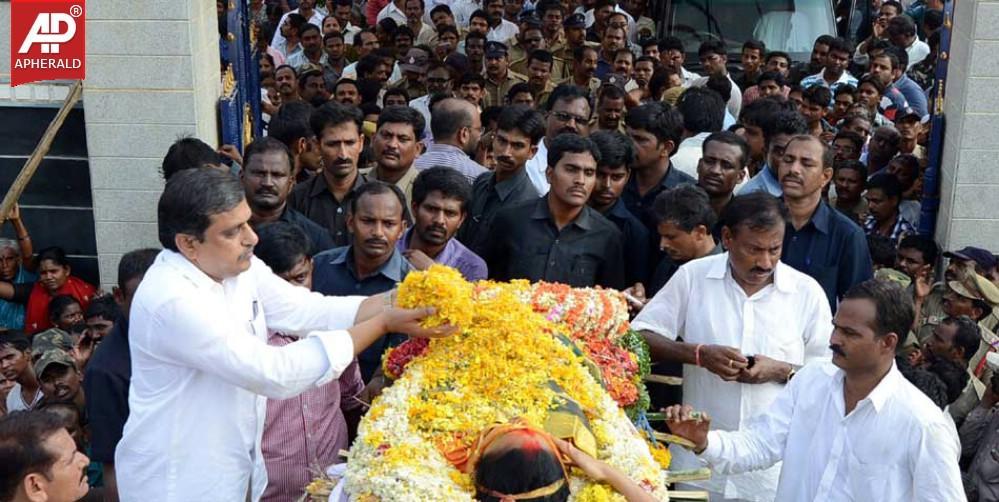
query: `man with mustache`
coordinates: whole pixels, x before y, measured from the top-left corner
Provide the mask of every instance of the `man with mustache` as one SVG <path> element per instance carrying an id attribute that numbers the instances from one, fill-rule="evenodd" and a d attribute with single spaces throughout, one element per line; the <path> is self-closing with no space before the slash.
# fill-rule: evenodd
<path id="1" fill-rule="evenodd" d="M 371 148 L 377 166 L 371 171 L 372 179 L 394 184 L 402 190 L 406 197 L 407 205 L 412 199 L 412 186 L 418 173 L 413 164 L 417 156 L 422 150 L 422 139 L 424 134 L 425 122 L 421 113 L 413 108 L 398 106 L 388 106 L 380 113 L 376 131 L 371 141 Z"/>
<path id="2" fill-rule="evenodd" d="M 523 105 L 515 105 L 503 109 L 498 118 L 493 143 L 493 153 L 496 163 L 495 169 L 478 177 L 473 185 L 471 202 L 468 211 L 469 217 L 465 220 L 459 233 L 460 241 L 478 255 L 482 256 L 490 239 L 495 235 L 493 228 L 494 219 L 501 209 L 536 199 L 540 195 L 526 173 L 525 163 L 534 156 L 545 129 L 544 121 L 541 114 Z"/>
<path id="3" fill-rule="evenodd" d="M 14 502 L 23 502 L 41 500 L 52 502 L 71 502 L 83 499 L 90 489 L 86 472 L 90 459 L 77 449 L 77 445 L 60 416 L 52 412 L 34 411 L 15 414 L 0 419 L 0 458 L 4 459 L 4 470 L 12 474 L 4 479 L 4 483 L 0 490 L 0 498 Z"/>
<path id="4" fill-rule="evenodd" d="M 538 143 L 537 151 L 525 167 L 529 178 L 539 194 L 543 195 L 549 191 L 549 183 L 546 172 L 550 165 L 548 159 L 548 145 L 559 135 L 565 133 L 571 133 L 583 136 L 588 135 L 591 112 L 589 96 L 584 88 L 563 83 L 553 91 L 544 105 L 546 112 L 546 127 L 544 139 Z"/>
<path id="5" fill-rule="evenodd" d="M 642 333 L 649 344 L 653 361 L 683 363 L 683 400 L 710 415 L 719 429 L 730 431 L 742 430 L 751 416 L 766 411 L 799 366 L 828 357 L 830 309 L 817 282 L 781 262 L 787 212 L 778 199 L 760 192 L 733 198 L 722 215 L 721 239 L 727 252 L 685 262 L 636 317 L 631 326 Z M 694 484 L 712 493 L 712 499 L 775 500 L 779 467 L 756 472 L 728 476 L 717 470 L 710 480 Z M 700 463 L 689 451 L 680 451 L 673 461 L 677 469 L 692 468 Z"/>
<path id="6" fill-rule="evenodd" d="M 644 289 L 643 284 L 649 281 L 649 233 L 642 223 L 626 208 L 620 197 L 631 173 L 631 165 L 634 159 L 634 144 L 626 135 L 617 131 L 598 131 L 589 137 L 599 150 L 601 158 L 597 165 L 596 182 L 588 204 L 613 223 L 621 231 L 626 247 L 624 251 L 626 284 L 635 289 Z"/>
<path id="7" fill-rule="evenodd" d="M 5 331 L 0 333 L 0 371 L 7 380 L 15 382 L 6 397 L 6 412 L 11 413 L 15 411 L 32 409 L 42 398 L 42 393 L 39 382 L 33 368 L 32 361 L 31 343 L 23 333 L 16 331 Z"/>
<path id="8" fill-rule="evenodd" d="M 82 389 L 82 376 L 76 365 L 74 358 L 68 353 L 60 349 L 50 349 L 43 352 L 34 364 L 34 371 L 38 377 L 41 390 L 46 401 L 52 401 L 69 402 L 82 409 L 85 404 L 84 393 Z"/>
<path id="9" fill-rule="evenodd" d="M 309 254 L 312 255 L 335 246 L 327 230 L 287 204 L 289 195 L 294 185 L 294 179 L 292 175 L 292 158 L 290 150 L 278 140 L 268 137 L 263 137 L 246 146 L 240 178 L 251 212 L 250 225 L 256 229 L 265 224 L 276 221 L 283 221 L 296 225 L 304 231 L 312 244 Z"/>
<path id="10" fill-rule="evenodd" d="M 373 295 L 389 291 L 402 281 L 412 268 L 401 252 L 396 247 L 406 228 L 404 217 L 405 199 L 401 189 L 394 185 L 378 181 L 372 181 L 360 187 L 350 199 L 350 208 L 347 219 L 347 226 L 352 238 L 350 245 L 324 251 L 313 258 L 314 268 L 312 276 L 313 290 L 326 295 L 343 295 L 350 294 Z M 398 345 L 407 338 L 402 335 L 391 333 L 376 341 L 357 356 L 364 382 L 370 382 L 380 364 L 382 355 L 386 349 Z"/>
<path id="11" fill-rule="evenodd" d="M 850 288 L 872 277 L 872 261 L 864 231 L 844 214 L 831 208 L 822 197 L 822 191 L 833 177 L 833 150 L 819 138 L 805 134 L 792 137 L 786 145 L 779 165 L 779 178 L 790 217 L 784 237 L 784 252 L 780 260 L 796 269 L 813 277 L 825 290 L 830 308 L 835 311 L 838 300 Z"/>
<path id="12" fill-rule="evenodd" d="M 287 200 L 290 206 L 327 230 L 332 238 L 334 246 L 345 246 L 349 241 L 346 222 L 347 200 L 354 191 L 368 181 L 368 177 L 358 172 L 358 160 L 364 145 L 361 128 L 363 119 L 360 110 L 353 106 L 336 103 L 328 103 L 315 111 L 310 118 L 311 131 L 317 139 L 320 158 L 324 167 L 321 173 L 305 182 L 296 184 Z"/>
<path id="13" fill-rule="evenodd" d="M 518 83 L 528 82 L 528 78 L 509 69 L 510 63 L 507 46 L 503 42 L 495 41 L 488 41 L 485 45 L 485 72 L 486 82 L 485 89 L 486 93 L 483 106 L 501 106 L 504 98 L 509 88 Z"/>
<path id="14" fill-rule="evenodd" d="M 713 133 L 706 137 L 702 145 L 702 155 L 697 165 L 698 186 L 702 188 L 709 196 L 711 206 L 716 215 L 720 216 L 724 209 L 734 196 L 735 188 L 745 179 L 747 166 L 749 159 L 749 146 L 741 136 L 727 131 Z"/>
<path id="15" fill-rule="evenodd" d="M 954 427 L 936 404 L 905 378 L 895 363 L 896 347 L 913 319 L 913 305 L 900 285 L 884 280 L 868 280 L 853 287 L 846 293 L 835 318 L 829 343 L 834 355 L 831 362 L 819 361 L 802 368 L 766 409 L 738 431 L 708 430 L 715 417 L 707 414 L 694 415 L 691 406 L 675 406 L 664 411 L 670 431 L 695 443 L 693 450 L 718 473 L 739 473 L 783 464 L 775 500 L 873 500 L 892 502 L 919 500 L 966 501 L 958 460 L 961 448 L 954 435 Z"/>
<path id="16" fill-rule="evenodd" d="M 278 92 L 281 96 L 281 102 L 284 103 L 301 100 L 298 88 L 298 78 L 297 71 L 292 67 L 288 65 L 281 65 L 275 71 L 275 80 Z"/>
<path id="17" fill-rule="evenodd" d="M 588 89 L 591 95 L 595 95 L 601 84 L 601 80 L 595 76 L 598 60 L 598 51 L 596 47 L 586 46 L 581 46 L 572 49 L 572 65 L 571 74 L 563 80 L 559 82 L 559 85 L 569 84 Z"/>
<path id="18" fill-rule="evenodd" d="M 600 152 L 593 142 L 576 134 L 566 133 L 556 137 L 549 146 L 546 175 L 552 189 L 546 196 L 499 211 L 483 257 L 489 266 L 490 278 L 502 281 L 522 279 L 563 283 L 575 287 L 593 287 L 598 285 L 606 288 L 623 289 L 625 285 L 621 233 L 616 226 L 586 204 L 595 184 Z"/>
<path id="19" fill-rule="evenodd" d="M 446 265 L 455 268 L 470 282 L 487 279 L 487 269 L 485 261 L 455 239 L 455 235 L 467 216 L 467 205 L 471 196 L 471 185 L 464 175 L 452 168 L 436 166 L 422 171 L 416 178 L 413 191 L 413 202 L 411 208 L 414 224 L 397 243 L 397 248 L 417 270 L 425 270 L 435 263 Z"/>

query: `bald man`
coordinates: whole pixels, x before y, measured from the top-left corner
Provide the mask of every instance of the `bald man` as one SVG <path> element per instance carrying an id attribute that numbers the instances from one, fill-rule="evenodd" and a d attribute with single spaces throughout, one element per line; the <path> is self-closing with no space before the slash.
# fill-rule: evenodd
<path id="1" fill-rule="evenodd" d="M 447 98 L 435 104 L 431 114 L 431 129 L 434 141 L 427 151 L 415 161 L 414 167 L 421 171 L 436 166 L 441 166 L 455 169 L 467 177 L 471 183 L 474 179 L 488 170 L 470 158 L 475 152 L 483 129 L 478 108 L 466 100 L 453 98 Z"/>

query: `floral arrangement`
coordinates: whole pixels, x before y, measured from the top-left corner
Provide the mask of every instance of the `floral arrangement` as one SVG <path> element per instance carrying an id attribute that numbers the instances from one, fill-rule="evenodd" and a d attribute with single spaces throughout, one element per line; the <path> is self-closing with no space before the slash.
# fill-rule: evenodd
<path id="1" fill-rule="evenodd" d="M 435 265 L 425 272 L 411 272 L 399 288 L 398 303 L 403 306 L 428 305 L 438 308 L 432 323 L 455 323 L 462 332 L 448 338 L 406 342 L 385 356 L 385 373 L 396 380 L 374 402 L 359 426 L 358 436 L 349 453 L 344 486 L 352 500 L 448 501 L 474 500 L 474 485 L 471 476 L 453 467 L 456 455 L 471 444 L 485 426 L 519 417 L 540 428 L 551 410 L 570 398 L 585 412 L 597 443 L 597 457 L 619 469 L 662 500 L 666 500 L 665 476 L 642 435 L 594 373 L 606 381 L 635 380 L 642 359 L 618 344 L 628 338 L 626 310 L 612 291 L 576 290 L 548 285 L 532 286 L 526 282 L 468 284 L 455 270 Z M 574 501 L 624 500 L 608 486 L 596 484 L 574 472 L 570 481 Z M 613 364 L 625 368 L 613 371 L 604 368 Z M 588 359 L 600 368 L 595 373 Z M 597 356 L 613 359 L 596 361 Z"/>

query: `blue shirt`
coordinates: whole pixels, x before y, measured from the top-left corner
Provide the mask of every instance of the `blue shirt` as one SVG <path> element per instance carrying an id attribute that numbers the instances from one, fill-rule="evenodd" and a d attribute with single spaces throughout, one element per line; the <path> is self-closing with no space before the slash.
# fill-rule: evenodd
<path id="1" fill-rule="evenodd" d="M 355 266 L 352 246 L 344 246 L 322 252 L 314 257 L 313 284 L 314 291 L 330 296 L 373 295 L 391 290 L 409 274 L 411 266 L 398 250 L 394 250 L 388 260 L 375 273 L 363 278 L 359 278 Z M 373 343 L 357 357 L 364 381 L 369 382 L 381 362 L 382 355 L 387 348 L 397 346 L 407 339 L 405 335 L 390 333 Z"/>
<path id="2" fill-rule="evenodd" d="M 872 262 L 865 234 L 859 225 L 840 212 L 834 210 L 824 201 L 820 201 L 811 219 L 800 229 L 796 230 L 790 221 L 786 226 L 781 261 L 814 278 L 823 288 L 829 301 L 831 309 L 835 312 L 838 299 L 851 287 L 873 276 Z"/>
<path id="3" fill-rule="evenodd" d="M 921 116 L 928 115 L 928 101 L 925 93 L 918 84 L 903 73 L 901 77 L 893 83 L 893 87 L 899 91 L 904 97 L 909 107 Z"/>
<path id="4" fill-rule="evenodd" d="M 772 171 L 768 164 L 764 163 L 758 173 L 754 176 L 740 188 L 738 195 L 742 195 L 752 193 L 756 191 L 764 191 L 776 197 L 782 197 L 782 188 L 779 181 Z"/>

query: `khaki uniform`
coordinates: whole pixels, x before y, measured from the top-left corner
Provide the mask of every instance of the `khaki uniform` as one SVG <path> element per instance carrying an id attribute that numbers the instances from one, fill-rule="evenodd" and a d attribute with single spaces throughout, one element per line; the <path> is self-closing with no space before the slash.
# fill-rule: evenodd
<path id="1" fill-rule="evenodd" d="M 556 84 L 550 80 L 546 84 L 545 88 L 540 92 L 534 95 L 536 109 L 544 109 L 548 99 L 550 95 L 554 90 L 556 88 Z"/>
<path id="2" fill-rule="evenodd" d="M 598 91 L 601 85 L 601 81 L 595 77 L 591 77 L 589 82 L 586 87 L 587 87 L 590 93 L 591 97 L 595 99 Z M 571 77 L 558 82 L 557 81 L 557 85 L 568 84 L 577 85 Z"/>
<path id="3" fill-rule="evenodd" d="M 563 60 L 563 73 L 560 75 L 552 71 L 552 79 L 556 81 L 572 78 L 573 64 L 574 63 L 573 52 L 574 48 L 565 43 L 556 48 L 554 45 L 551 49 L 553 56 Z M 584 46 L 593 47 L 599 51 L 600 44 L 585 40 Z"/>
<path id="4" fill-rule="evenodd" d="M 565 66 L 566 62 L 563 59 L 553 55 L 553 62 L 551 72 L 551 77 L 552 81 L 561 80 L 565 70 Z M 509 68 L 513 71 L 524 75 L 528 75 L 528 59 L 526 55 L 522 58 L 516 59 L 511 58 L 512 63 Z"/>
<path id="5" fill-rule="evenodd" d="M 514 71 L 508 70 L 506 78 L 501 82 L 496 82 L 487 76 L 485 87 L 486 93 L 483 100 L 483 108 L 490 106 L 502 106 L 506 95 L 510 88 L 515 84 L 527 82 L 527 77 Z"/>

